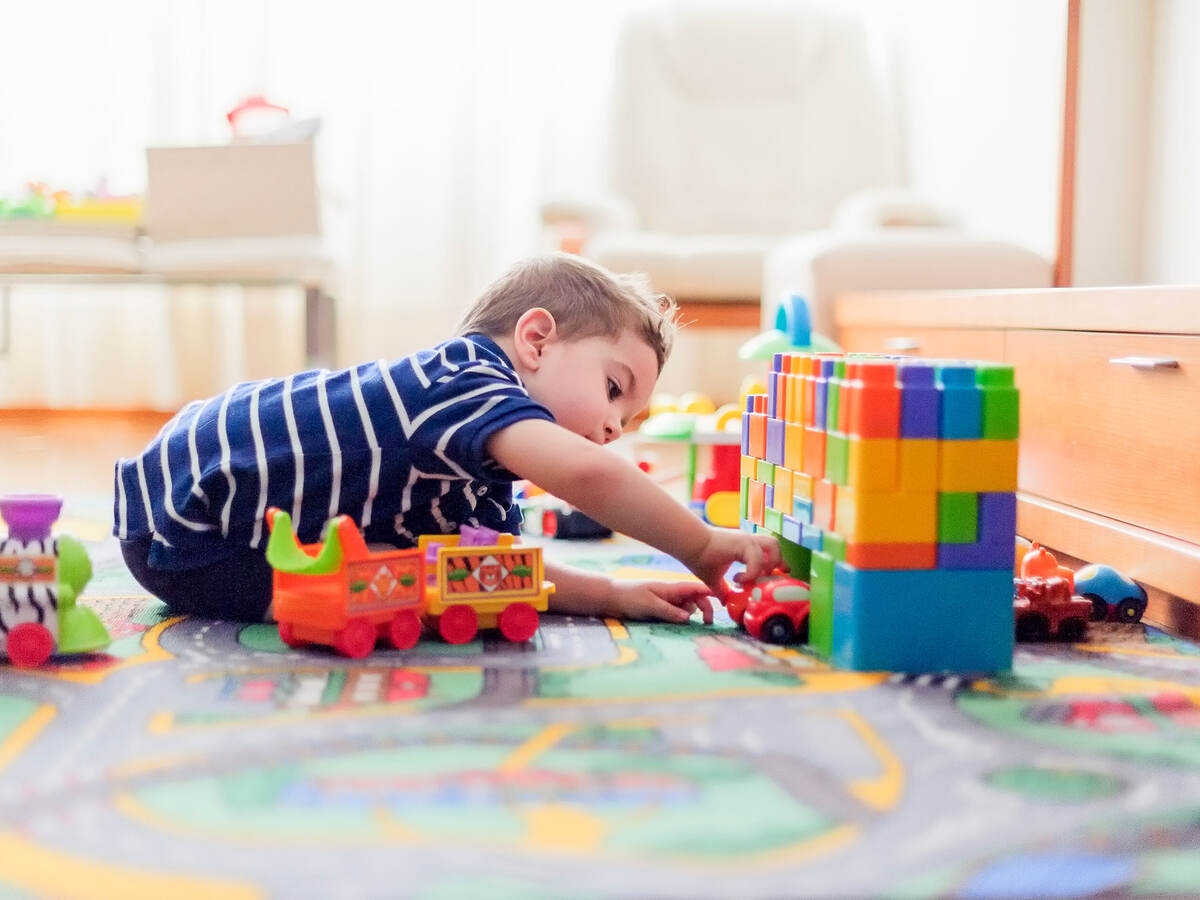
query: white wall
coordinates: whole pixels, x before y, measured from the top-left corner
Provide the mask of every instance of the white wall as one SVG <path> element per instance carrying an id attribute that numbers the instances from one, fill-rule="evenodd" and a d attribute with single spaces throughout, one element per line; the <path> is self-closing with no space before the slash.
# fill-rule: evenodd
<path id="1" fill-rule="evenodd" d="M 1143 283 L 1200 284 L 1200 92 L 1200 4 L 1195 0 L 1156 0 L 1150 111 L 1149 147 Z"/>
<path id="2" fill-rule="evenodd" d="M 1066 2 L 1062 0 L 906 0 L 883 7 L 892 18 L 895 61 L 905 132 L 911 185 L 960 215 L 963 224 L 976 232 L 1012 239 L 1053 260 L 1055 245 L 1066 35 Z"/>
<path id="3" fill-rule="evenodd" d="M 1128 284 L 1143 280 L 1143 238 L 1146 222 L 1148 133 L 1151 65 L 1154 37 L 1154 3 L 1119 0 L 1086 0 L 1081 7 L 1073 264 L 1073 286 Z"/>

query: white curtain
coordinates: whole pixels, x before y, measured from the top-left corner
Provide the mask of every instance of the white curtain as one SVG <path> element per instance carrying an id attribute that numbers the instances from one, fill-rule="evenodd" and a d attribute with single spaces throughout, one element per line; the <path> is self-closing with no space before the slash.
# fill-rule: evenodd
<path id="1" fill-rule="evenodd" d="M 0 193 L 11 195 L 32 179 L 75 191 L 91 190 L 102 177 L 112 193 L 144 190 L 146 145 L 222 143 L 230 138 L 224 114 L 246 95 L 259 93 L 290 108 L 294 117 L 319 116 L 318 166 L 327 204 L 326 227 L 342 273 L 338 289 L 340 362 L 397 356 L 447 335 L 463 305 L 514 259 L 539 249 L 538 204 L 546 195 L 598 186 L 603 180 L 602 159 L 611 46 L 621 15 L 648 0 L 594 2 L 443 0 L 437 4 L 268 0 L 119 0 L 103 4 L 50 0 L 42 4 L 10 4 L 0 16 L 10 38 L 0 59 Z M 130 292 L 120 320 L 136 324 L 113 333 L 111 304 L 62 303 L 51 318 L 18 314 L 12 338 L 43 348 L 56 346 L 50 328 L 110 334 L 103 349 L 74 339 L 75 356 L 55 361 L 78 375 L 47 380 L 23 372 L 21 405 L 172 406 L 207 383 L 181 367 L 205 364 L 202 355 L 170 350 L 199 342 L 223 347 L 255 345 L 247 323 L 225 313 L 203 321 L 192 312 L 181 317 L 171 298 Z M 146 374 L 118 383 L 105 374 L 115 356 Z M 227 359 L 207 382 L 260 374 Z M 166 352 L 144 353 L 148 341 L 159 341 Z M 281 353 L 281 368 L 290 368 L 295 355 Z"/>

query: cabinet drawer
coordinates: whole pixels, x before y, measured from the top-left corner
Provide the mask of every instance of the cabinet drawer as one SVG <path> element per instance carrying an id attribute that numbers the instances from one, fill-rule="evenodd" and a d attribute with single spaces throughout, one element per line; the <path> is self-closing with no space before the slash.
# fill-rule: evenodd
<path id="1" fill-rule="evenodd" d="M 1021 396 L 1020 486 L 1023 491 L 1199 544 L 1200 540 L 1200 337 L 1048 331 L 1009 331 L 1006 338 L 1006 360 L 1014 365 Z M 1173 359 L 1174 367 L 1161 364 Z"/>
<path id="2" fill-rule="evenodd" d="M 840 333 L 840 342 L 847 351 L 860 352 L 889 353 L 934 358 L 951 358 L 1002 361 L 1005 349 L 1005 332 L 1001 330 L 936 329 L 928 328 L 907 329 L 901 326 L 844 327 Z"/>

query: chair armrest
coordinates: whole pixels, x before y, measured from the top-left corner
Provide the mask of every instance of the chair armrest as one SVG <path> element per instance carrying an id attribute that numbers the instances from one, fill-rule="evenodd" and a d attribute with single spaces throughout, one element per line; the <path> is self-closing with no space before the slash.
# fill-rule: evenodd
<path id="1" fill-rule="evenodd" d="M 833 216 L 833 228 L 838 231 L 859 232 L 881 228 L 904 227 L 925 227 L 948 226 L 957 224 L 949 214 L 926 196 L 906 188 L 874 188 L 859 191 L 851 195 L 840 203 Z"/>
<path id="2" fill-rule="evenodd" d="M 636 229 L 638 218 L 635 208 L 627 199 L 614 193 L 585 196 L 556 198 L 542 204 L 540 212 L 543 227 L 549 234 L 556 248 L 569 252 L 579 252 L 586 240 L 595 234 L 606 231 L 628 231 Z"/>
<path id="3" fill-rule="evenodd" d="M 785 241 L 768 253 L 764 265 L 763 300 L 763 327 L 771 327 L 779 297 L 795 292 L 803 295 L 810 304 L 813 330 L 836 338 L 834 303 L 839 295 L 852 291 L 874 290 L 1001 289 L 1051 287 L 1053 270 L 1051 262 L 1037 253 L 1014 242 L 971 235 L 955 229 L 929 228 L 890 228 L 854 235 L 829 231 L 803 235 Z"/>

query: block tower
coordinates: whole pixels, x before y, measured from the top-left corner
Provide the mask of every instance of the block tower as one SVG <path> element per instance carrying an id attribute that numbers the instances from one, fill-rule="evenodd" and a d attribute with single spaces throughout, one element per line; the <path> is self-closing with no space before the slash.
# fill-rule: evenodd
<path id="1" fill-rule="evenodd" d="M 1011 668 L 1014 630 L 1012 606 L 1015 533 L 1019 398 L 1011 366 L 861 355 L 776 353 L 768 377 L 768 394 L 748 396 L 742 429 L 741 516 L 743 530 L 766 530 L 778 536 L 792 572 L 811 580 L 810 648 L 840 667 L 855 670 L 994 672 Z"/>

